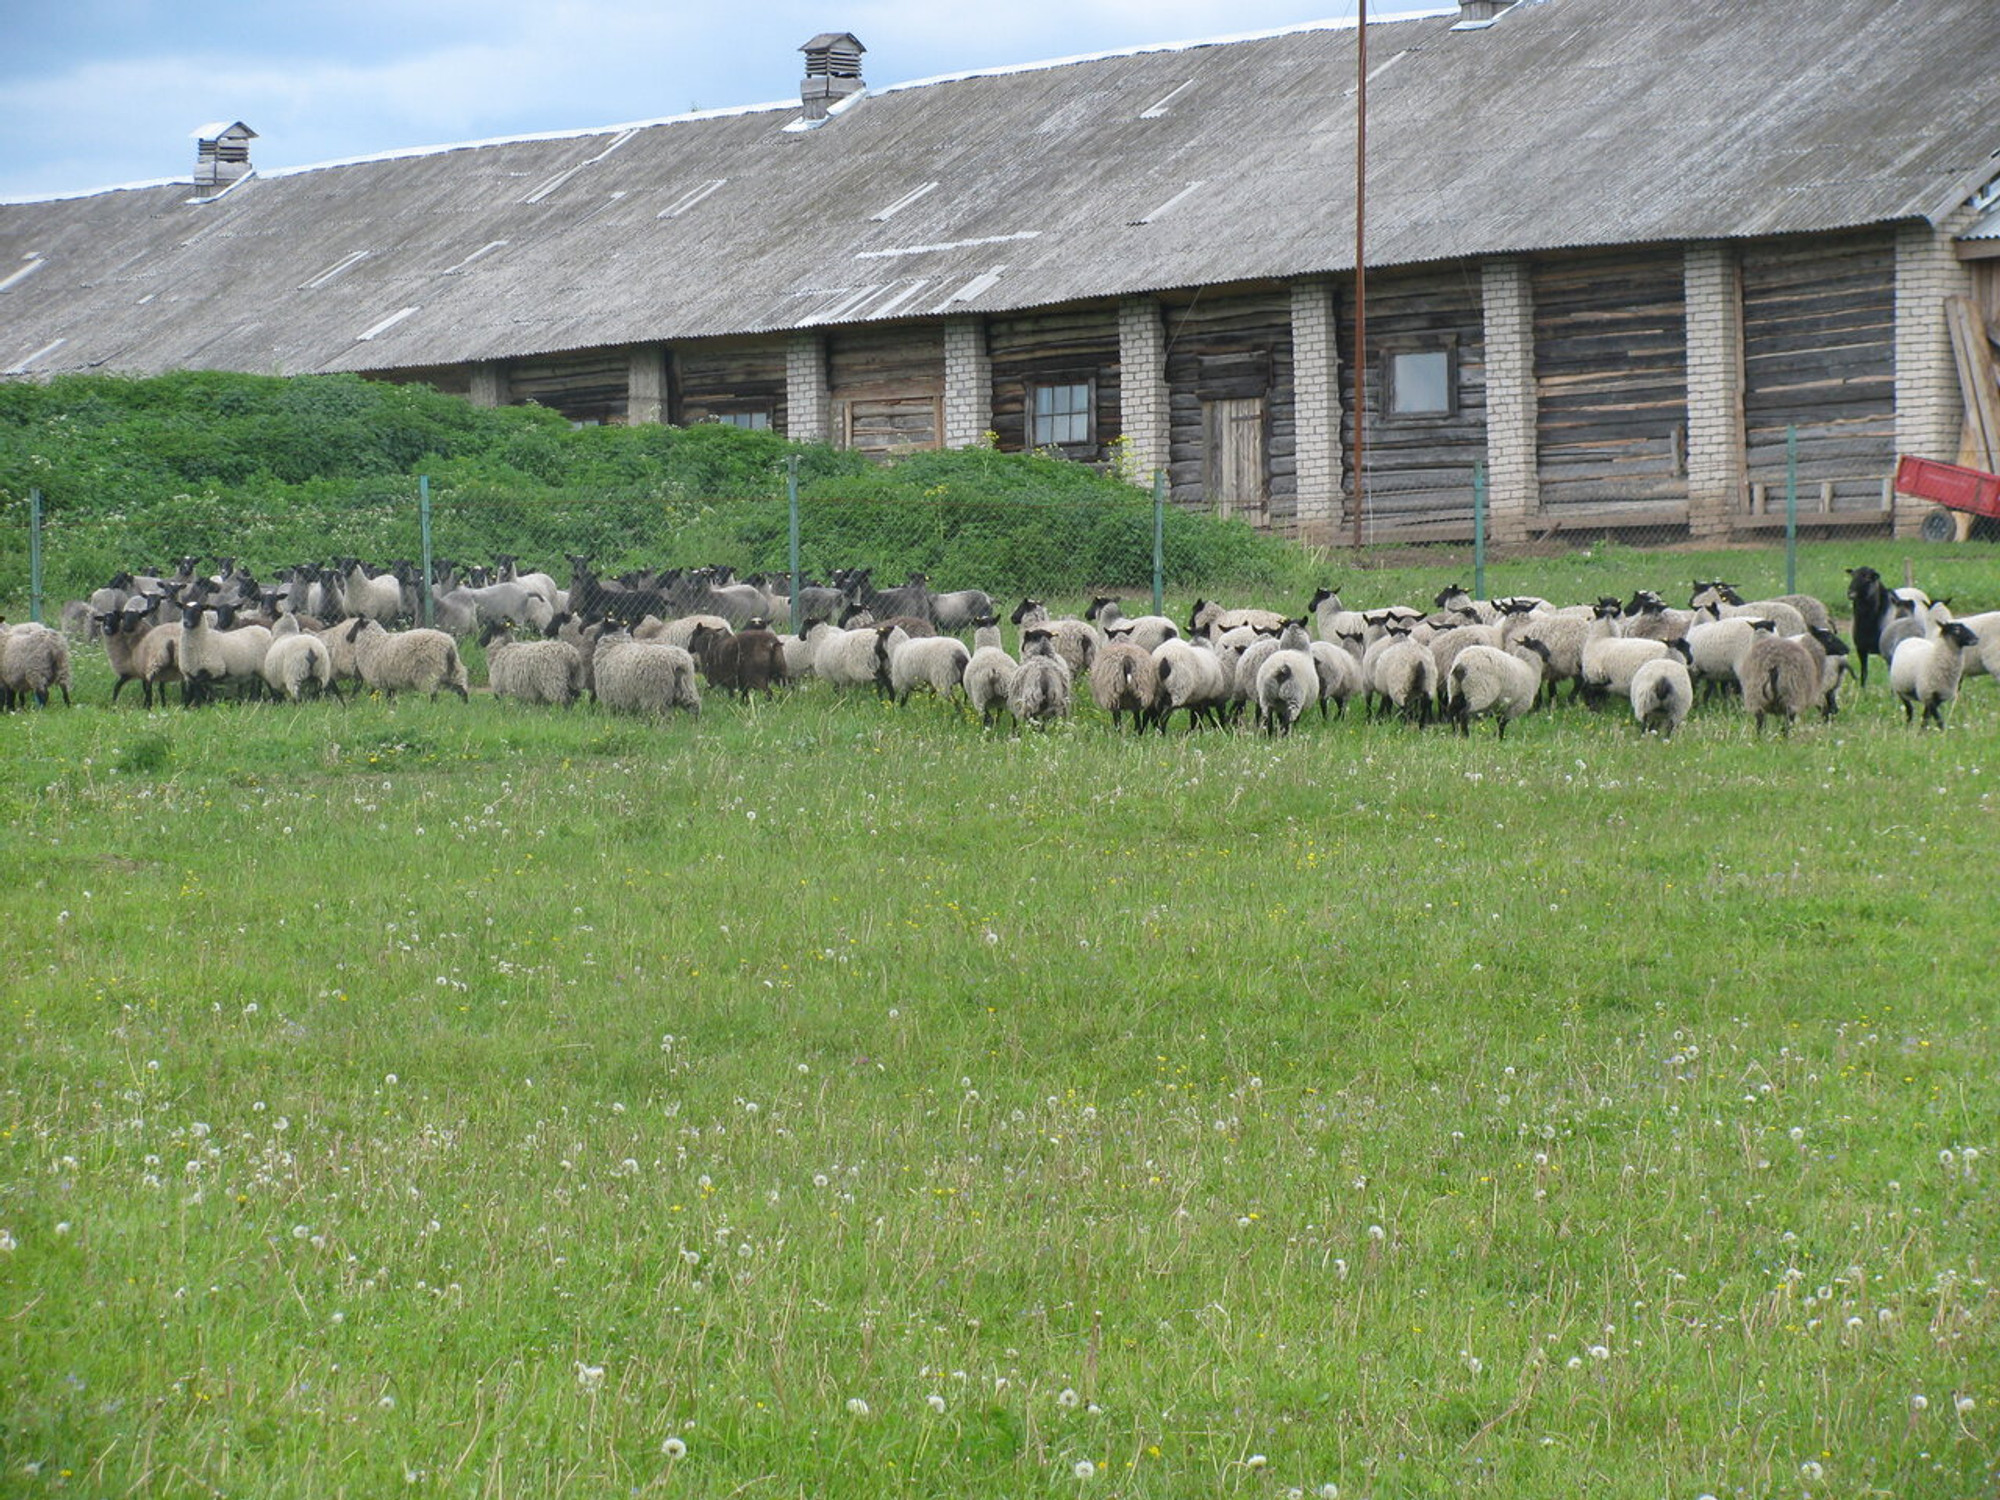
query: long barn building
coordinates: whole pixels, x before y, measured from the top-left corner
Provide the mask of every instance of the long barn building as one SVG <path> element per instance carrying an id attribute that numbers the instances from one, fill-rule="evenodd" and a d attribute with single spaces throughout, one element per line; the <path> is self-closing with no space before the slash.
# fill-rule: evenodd
<path id="1" fill-rule="evenodd" d="M 208 368 L 422 380 L 486 404 L 538 401 L 580 422 L 732 422 L 882 453 L 989 441 L 1169 476 L 1172 495 L 1310 538 L 1344 537 L 1355 520 L 1355 235 L 1357 27 L 1349 20 L 871 89 L 857 38 L 833 33 L 809 41 L 800 99 L 572 134 L 468 144 L 260 175 L 246 124 L 204 127 L 194 179 L 0 207 L 0 375 Z M 1980 350 L 2000 296 L 2000 6 L 1989 0 L 1468 0 L 1369 24 L 1364 409 L 1367 534 L 1417 541 L 1470 535 L 1473 464 L 1484 463 L 1497 540 L 1642 526 L 1725 540 L 1781 521 L 1787 431 L 1796 428 L 1805 517 L 1815 527 L 1911 527 L 1889 483 L 1899 452 L 1960 458 L 1966 407 L 1949 301 L 1974 298 Z"/>

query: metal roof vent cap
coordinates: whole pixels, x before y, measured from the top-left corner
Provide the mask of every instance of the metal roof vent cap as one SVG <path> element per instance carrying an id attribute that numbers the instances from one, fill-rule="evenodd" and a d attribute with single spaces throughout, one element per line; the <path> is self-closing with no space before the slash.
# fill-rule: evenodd
<path id="1" fill-rule="evenodd" d="M 190 136 L 197 142 L 197 158 L 193 184 L 199 192 L 208 195 L 218 194 L 253 172 L 249 157 L 249 141 L 257 137 L 257 133 L 242 122 L 215 122 L 198 127 Z"/>
<path id="2" fill-rule="evenodd" d="M 1490 23 L 1513 4 L 1516 0 L 1460 0 L 1461 14 L 1461 23 Z"/>
<path id="3" fill-rule="evenodd" d="M 866 47 L 850 33 L 828 33 L 814 37 L 799 49 L 806 55 L 806 75 L 801 84 L 801 98 L 807 120 L 824 119 L 831 109 L 842 100 L 865 89 L 861 71 L 861 59 Z"/>

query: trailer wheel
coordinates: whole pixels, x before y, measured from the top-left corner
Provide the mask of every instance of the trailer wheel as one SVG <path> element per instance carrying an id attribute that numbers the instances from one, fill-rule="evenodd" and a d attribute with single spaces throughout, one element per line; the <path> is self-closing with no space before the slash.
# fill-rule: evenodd
<path id="1" fill-rule="evenodd" d="M 1949 542 L 1957 539 L 1958 531 L 1957 519 L 1950 510 L 1940 507 L 1927 512 L 1921 523 L 1920 534 L 1923 540 L 1934 542 Z"/>

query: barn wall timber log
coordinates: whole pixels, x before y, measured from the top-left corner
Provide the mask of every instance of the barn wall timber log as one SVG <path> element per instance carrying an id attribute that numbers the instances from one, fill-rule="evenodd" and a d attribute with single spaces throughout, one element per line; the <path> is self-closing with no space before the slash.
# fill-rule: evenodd
<path id="1" fill-rule="evenodd" d="M 625 423 L 630 356 L 625 348 L 599 349 L 513 361 L 507 370 L 510 404 L 534 402 L 558 412 L 574 422 Z"/>
<path id="2" fill-rule="evenodd" d="M 828 355 L 835 442 L 878 456 L 940 447 L 942 440 L 942 405 L 944 385 L 944 342 L 941 324 L 840 328 L 828 330 Z"/>
<path id="3" fill-rule="evenodd" d="M 1288 286 L 1229 293 L 1207 292 L 1165 310 L 1170 417 L 1169 476 L 1172 498 L 1177 504 L 1204 505 L 1210 502 L 1203 485 L 1208 462 L 1204 403 L 1258 399 L 1265 400 L 1262 467 L 1266 486 L 1264 514 L 1271 528 L 1291 531 L 1296 521 L 1295 411 L 1291 335 L 1291 295 Z"/>
<path id="4" fill-rule="evenodd" d="M 1686 502 L 1685 452 L 1687 405 L 1684 251 L 1678 246 L 1548 258 L 1534 262 L 1531 275 L 1535 314 L 1539 485 L 1543 515 L 1560 521 L 1564 509 L 1587 511 L 1593 524 L 1615 525 L 1618 505 L 1641 501 L 1648 524 L 1659 521 L 1662 503 Z"/>
<path id="5" fill-rule="evenodd" d="M 1797 426 L 1802 511 L 1820 508 L 1823 483 L 1832 482 L 1831 504 L 1834 511 L 1881 511 L 1883 480 L 1895 467 L 1895 245 L 1893 231 L 1885 229 L 1844 236 L 1815 236 L 1750 243 L 1741 252 L 1745 370 L 1744 403 L 1749 481 L 1782 494 L 1785 481 L 1787 427 Z"/>
<path id="6" fill-rule="evenodd" d="M 772 432 L 787 432 L 787 350 L 783 337 L 680 344 L 674 357 L 678 405 L 674 420 L 680 425 L 690 425 L 729 413 L 757 410 L 769 411 Z"/>
<path id="7" fill-rule="evenodd" d="M 1018 452 L 1027 447 L 1026 418 L 1027 389 L 1031 385 L 1072 383 L 1087 379 L 1095 383 L 1093 442 L 1088 445 L 1064 447 L 1065 456 L 1092 462 L 1103 461 L 1107 445 L 1121 434 L 1119 335 L 1116 307 L 1108 306 L 1058 310 L 1017 317 L 992 319 L 988 325 L 988 350 L 992 363 L 992 422 L 1001 452 Z"/>
<path id="8" fill-rule="evenodd" d="M 1399 533 L 1425 539 L 1472 536 L 1472 466 L 1487 456 L 1485 323 L 1481 266 L 1471 263 L 1439 269 L 1370 273 L 1367 297 L 1368 349 L 1362 389 L 1367 417 L 1366 465 L 1367 531 L 1370 537 L 1392 538 Z M 1450 348 L 1456 363 L 1455 411 L 1439 416 L 1383 418 L 1381 389 L 1385 355 Z M 1353 371 L 1354 291 L 1350 281 L 1341 289 L 1340 328 L 1342 370 Z M 1350 458 L 1354 447 L 1352 374 L 1342 388 L 1342 443 Z M 1344 502 L 1352 516 L 1354 479 L 1350 464 L 1344 479 Z"/>

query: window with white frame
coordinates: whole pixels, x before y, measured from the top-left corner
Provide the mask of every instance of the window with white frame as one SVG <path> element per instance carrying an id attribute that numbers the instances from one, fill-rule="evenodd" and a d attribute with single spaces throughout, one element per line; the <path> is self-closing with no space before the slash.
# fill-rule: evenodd
<path id="1" fill-rule="evenodd" d="M 1027 445 L 1031 448 L 1085 446 L 1094 443 L 1094 389 L 1092 381 L 1029 385 Z"/>

